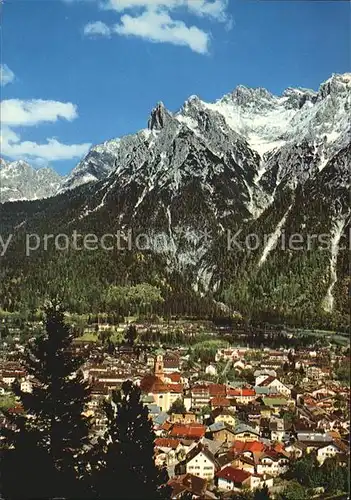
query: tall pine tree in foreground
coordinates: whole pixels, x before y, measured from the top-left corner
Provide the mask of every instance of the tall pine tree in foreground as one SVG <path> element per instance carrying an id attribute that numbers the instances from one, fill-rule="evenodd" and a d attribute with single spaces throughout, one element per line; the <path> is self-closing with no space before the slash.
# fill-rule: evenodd
<path id="1" fill-rule="evenodd" d="M 161 469 L 156 466 L 154 460 L 154 443 L 155 437 L 152 422 L 148 417 L 148 410 L 140 400 L 141 393 L 139 387 L 133 385 L 131 381 L 127 381 L 122 384 L 121 390 L 113 393 L 111 403 L 107 404 L 105 408 L 108 421 L 107 430 L 101 443 L 100 468 L 98 475 L 98 482 L 95 489 L 100 498 L 127 499 L 138 499 L 153 500 L 170 498 L 170 489 L 166 484 L 168 480 L 168 475 L 165 469 Z"/>
<path id="2" fill-rule="evenodd" d="M 64 313 L 60 305 L 52 304 L 46 309 L 45 333 L 36 339 L 24 356 L 23 364 L 30 375 L 34 376 L 33 393 L 22 392 L 18 386 L 14 386 L 14 391 L 20 400 L 23 410 L 22 414 L 7 414 L 11 428 L 5 431 L 5 447 L 0 464 L 1 492 L 4 499 L 54 498 L 74 498 L 86 496 L 83 486 L 83 476 L 86 469 L 84 461 L 84 448 L 89 444 L 89 419 L 82 414 L 91 394 L 78 369 L 83 361 L 69 352 L 73 336 L 64 319 Z"/>

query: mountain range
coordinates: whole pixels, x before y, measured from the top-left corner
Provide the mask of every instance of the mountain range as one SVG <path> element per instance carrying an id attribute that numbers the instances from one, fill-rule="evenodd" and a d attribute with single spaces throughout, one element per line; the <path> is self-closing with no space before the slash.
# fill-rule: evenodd
<path id="1" fill-rule="evenodd" d="M 52 169 L 48 168 L 37 169 L 33 167 L 26 162 L 21 160 L 10 162 L 0 158 L 0 203 L 22 200 L 34 200 L 54 196 L 60 188 L 62 181 L 62 177 Z"/>
<path id="2" fill-rule="evenodd" d="M 351 73 L 332 76 L 315 91 L 299 88 L 289 88 L 279 97 L 262 88 L 254 89 L 240 86 L 214 103 L 207 103 L 195 96 L 190 97 L 178 112 L 172 113 L 160 102 L 152 111 L 146 128 L 132 135 L 114 139 L 93 147 L 67 177 L 61 179 L 50 169 L 33 170 L 23 162 L 2 162 L 0 172 L 2 202 L 20 199 L 47 198 L 39 201 L 5 203 L 2 208 L 7 233 L 14 230 L 18 243 L 25 232 L 68 232 L 73 229 L 100 234 L 119 231 L 126 242 L 129 229 L 136 236 L 141 233 L 148 242 L 148 248 L 131 250 L 131 257 L 110 254 L 106 262 L 112 277 L 101 269 L 92 271 L 97 283 L 135 282 L 141 279 L 173 288 L 175 279 L 202 296 L 219 298 L 244 310 L 275 310 L 290 317 L 323 312 L 344 315 L 347 299 L 348 250 L 346 245 L 350 215 L 349 201 L 351 146 Z M 58 256 L 52 251 L 49 256 L 39 252 L 33 260 L 41 266 L 57 265 Z M 285 244 L 298 234 L 302 244 L 298 251 Z M 10 256 L 4 256 L 12 280 L 16 274 Z M 322 249 L 319 240 L 324 235 L 329 247 Z M 135 264 L 141 253 L 147 265 Z M 232 243 L 234 234 L 240 234 L 240 244 Z M 77 270 L 73 265 L 69 280 Z M 78 256 L 70 256 L 72 263 Z"/>

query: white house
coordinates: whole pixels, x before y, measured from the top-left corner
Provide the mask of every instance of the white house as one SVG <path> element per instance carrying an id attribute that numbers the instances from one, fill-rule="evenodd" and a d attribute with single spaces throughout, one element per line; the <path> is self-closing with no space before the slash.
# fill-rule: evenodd
<path id="1" fill-rule="evenodd" d="M 30 393 L 32 392 L 33 388 L 31 381 L 27 379 L 22 379 L 20 385 L 20 387 L 21 391 L 25 392 Z"/>
<path id="2" fill-rule="evenodd" d="M 238 349 L 227 347 L 229 348 L 222 348 L 217 350 L 215 357 L 215 361 L 217 362 L 221 360 L 228 360 L 233 359 L 231 360 L 237 359 L 239 358 Z"/>
<path id="3" fill-rule="evenodd" d="M 257 474 L 267 475 L 271 476 L 276 477 L 288 471 L 289 458 L 282 456 L 262 455 L 257 466 Z"/>
<path id="4" fill-rule="evenodd" d="M 210 365 L 207 366 L 205 370 L 205 373 L 212 376 L 216 376 L 217 374 L 217 370 L 215 366 L 210 364 Z"/>
<path id="5" fill-rule="evenodd" d="M 217 463 L 214 455 L 210 452 L 208 448 L 201 443 L 197 446 L 191 449 L 186 458 L 186 473 L 189 473 L 207 480 L 211 480 L 214 478 L 217 468 Z"/>
<path id="6" fill-rule="evenodd" d="M 336 443 L 331 443 L 321 447 L 317 450 L 317 459 L 320 464 L 323 464 L 326 459 L 328 458 L 332 458 L 339 454 L 345 453 L 345 451 L 347 451 L 347 447 L 345 446 L 346 450 L 345 450 L 343 446 Z"/>
<path id="7" fill-rule="evenodd" d="M 291 389 L 284 384 L 278 379 L 272 376 L 269 376 L 259 384 L 256 384 L 260 387 L 266 387 L 272 390 L 278 394 L 281 394 L 289 398 L 291 397 Z"/>
<path id="8" fill-rule="evenodd" d="M 246 368 L 252 368 L 251 365 L 248 364 L 244 361 L 246 360 L 238 360 L 233 363 L 233 368 L 240 371 Z"/>
<path id="9" fill-rule="evenodd" d="M 273 486 L 273 477 L 261 476 L 258 474 L 251 474 L 249 471 L 238 468 L 231 466 L 226 466 L 219 471 L 216 475 L 218 483 L 218 487 L 220 490 L 229 491 L 254 490 L 258 488 L 262 488 L 265 484 L 269 488 Z"/>
<path id="10" fill-rule="evenodd" d="M 274 378 L 276 378 L 276 374 L 277 375 L 275 370 L 271 370 L 265 369 L 267 370 L 257 370 L 254 372 L 255 380 L 255 385 L 257 386 L 259 385 L 270 376 Z"/>
<path id="11" fill-rule="evenodd" d="M 290 444 L 285 447 L 285 451 L 289 453 L 290 457 L 296 459 L 301 458 L 303 455 L 303 451 L 305 448 L 301 443 L 295 442 Z"/>
<path id="12" fill-rule="evenodd" d="M 243 488 L 247 489 L 251 489 L 251 482 L 252 474 L 246 470 L 240 469 L 230 466 L 226 466 L 217 473 L 216 475 L 218 483 L 218 488 L 221 490 L 228 491 L 239 490 Z"/>

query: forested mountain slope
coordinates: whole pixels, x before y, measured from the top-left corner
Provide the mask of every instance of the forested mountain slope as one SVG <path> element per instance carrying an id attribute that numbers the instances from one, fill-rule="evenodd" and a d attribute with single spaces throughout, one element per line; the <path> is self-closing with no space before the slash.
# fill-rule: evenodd
<path id="1" fill-rule="evenodd" d="M 95 146 L 66 179 L 57 196 L 40 201 L 7 203 L 1 206 L 2 234 L 14 234 L 7 250 L 1 259 L 2 287 L 0 304 L 2 308 L 35 307 L 43 297 L 58 290 L 65 295 L 72 309 L 104 308 L 104 291 L 112 284 L 129 284 L 148 282 L 161 288 L 168 309 L 189 309 L 202 301 L 206 310 L 213 298 L 224 301 L 247 316 L 274 316 L 296 324 L 327 322 L 340 325 L 347 321 L 349 195 L 351 148 L 351 77 L 347 74 L 333 76 L 315 92 L 303 89 L 288 89 L 279 98 L 265 90 L 240 87 L 214 104 L 208 104 L 195 97 L 190 98 L 178 113 L 172 114 L 160 103 L 151 113 L 148 128 L 133 135 Z M 63 236 L 60 241 L 61 251 L 54 247 L 54 237 L 43 244 L 45 234 L 64 234 L 71 238 L 73 231 L 96 234 L 97 239 L 109 232 L 118 236 L 104 238 L 115 249 L 103 250 L 100 238 L 96 250 L 65 249 Z M 34 248 L 39 240 L 38 249 L 25 256 L 26 237 Z"/>

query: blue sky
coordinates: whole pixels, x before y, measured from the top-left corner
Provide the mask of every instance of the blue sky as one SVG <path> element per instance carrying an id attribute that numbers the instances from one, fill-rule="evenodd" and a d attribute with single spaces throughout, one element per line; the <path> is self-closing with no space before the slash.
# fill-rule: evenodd
<path id="1" fill-rule="evenodd" d="M 316 88 L 332 74 L 350 71 L 350 3 L 346 1 L 225 0 L 5 0 L 2 9 L 2 154 L 14 159 L 23 158 L 38 166 L 49 164 L 63 175 L 73 168 L 90 145 L 133 132 L 146 126 L 150 110 L 161 99 L 171 111 L 176 111 L 190 95 L 195 94 L 208 101 L 214 101 L 240 84 L 265 87 L 274 93 L 280 93 L 288 86 Z"/>

